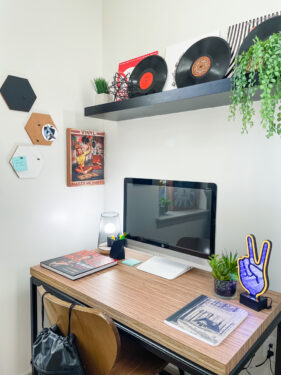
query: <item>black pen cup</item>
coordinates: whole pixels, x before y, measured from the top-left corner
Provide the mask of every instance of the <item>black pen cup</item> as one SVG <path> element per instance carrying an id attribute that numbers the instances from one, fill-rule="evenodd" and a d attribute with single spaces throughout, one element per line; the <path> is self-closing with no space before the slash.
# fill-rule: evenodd
<path id="1" fill-rule="evenodd" d="M 110 257 L 114 259 L 120 260 L 125 259 L 125 248 L 124 250 L 125 243 L 125 239 L 120 239 L 118 240 L 114 240 L 111 246 Z"/>

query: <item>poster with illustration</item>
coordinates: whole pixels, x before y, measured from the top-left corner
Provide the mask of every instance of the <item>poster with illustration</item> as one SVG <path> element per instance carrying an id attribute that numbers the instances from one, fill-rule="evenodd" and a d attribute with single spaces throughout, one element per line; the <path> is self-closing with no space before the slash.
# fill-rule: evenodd
<path id="1" fill-rule="evenodd" d="M 87 130 L 73 129 L 67 129 L 67 186 L 95 185 L 100 184 L 104 184 L 104 146 L 105 132 L 96 132 Z"/>

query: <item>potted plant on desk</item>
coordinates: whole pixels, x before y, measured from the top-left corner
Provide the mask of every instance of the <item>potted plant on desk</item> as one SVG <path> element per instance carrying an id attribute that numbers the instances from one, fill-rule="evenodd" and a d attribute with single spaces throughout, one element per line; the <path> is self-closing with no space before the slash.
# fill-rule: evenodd
<path id="1" fill-rule="evenodd" d="M 214 287 L 215 295 L 221 298 L 226 299 L 233 299 L 236 295 L 236 285 L 238 277 L 237 260 L 237 252 L 233 256 L 230 251 L 229 255 L 213 255 L 209 257 L 209 264 L 212 269 L 212 274 L 214 278 Z"/>

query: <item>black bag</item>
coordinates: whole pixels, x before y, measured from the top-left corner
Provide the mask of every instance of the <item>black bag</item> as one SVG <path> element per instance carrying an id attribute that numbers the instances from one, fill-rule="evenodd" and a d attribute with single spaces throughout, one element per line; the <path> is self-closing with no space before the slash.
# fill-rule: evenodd
<path id="1" fill-rule="evenodd" d="M 85 375 L 78 353 L 75 342 L 75 335 L 70 333 L 71 318 L 71 314 L 74 303 L 70 307 L 69 312 L 68 333 L 66 337 L 62 335 L 57 325 L 55 325 L 50 328 L 44 328 L 44 295 L 49 292 L 45 292 L 42 297 L 42 330 L 38 335 L 33 345 L 32 352 L 32 364 L 39 374 L 48 375 Z"/>

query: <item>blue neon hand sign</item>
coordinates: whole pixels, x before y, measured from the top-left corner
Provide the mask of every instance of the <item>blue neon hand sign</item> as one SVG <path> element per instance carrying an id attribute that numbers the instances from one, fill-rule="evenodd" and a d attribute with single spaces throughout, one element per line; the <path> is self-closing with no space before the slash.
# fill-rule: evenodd
<path id="1" fill-rule="evenodd" d="M 267 240 L 263 241 L 258 259 L 257 257 L 255 239 L 253 235 L 246 235 L 247 255 L 238 259 L 238 273 L 241 285 L 248 293 L 256 298 L 263 294 L 268 288 L 268 283 L 267 270 L 269 257 L 271 249 L 271 242 Z"/>

